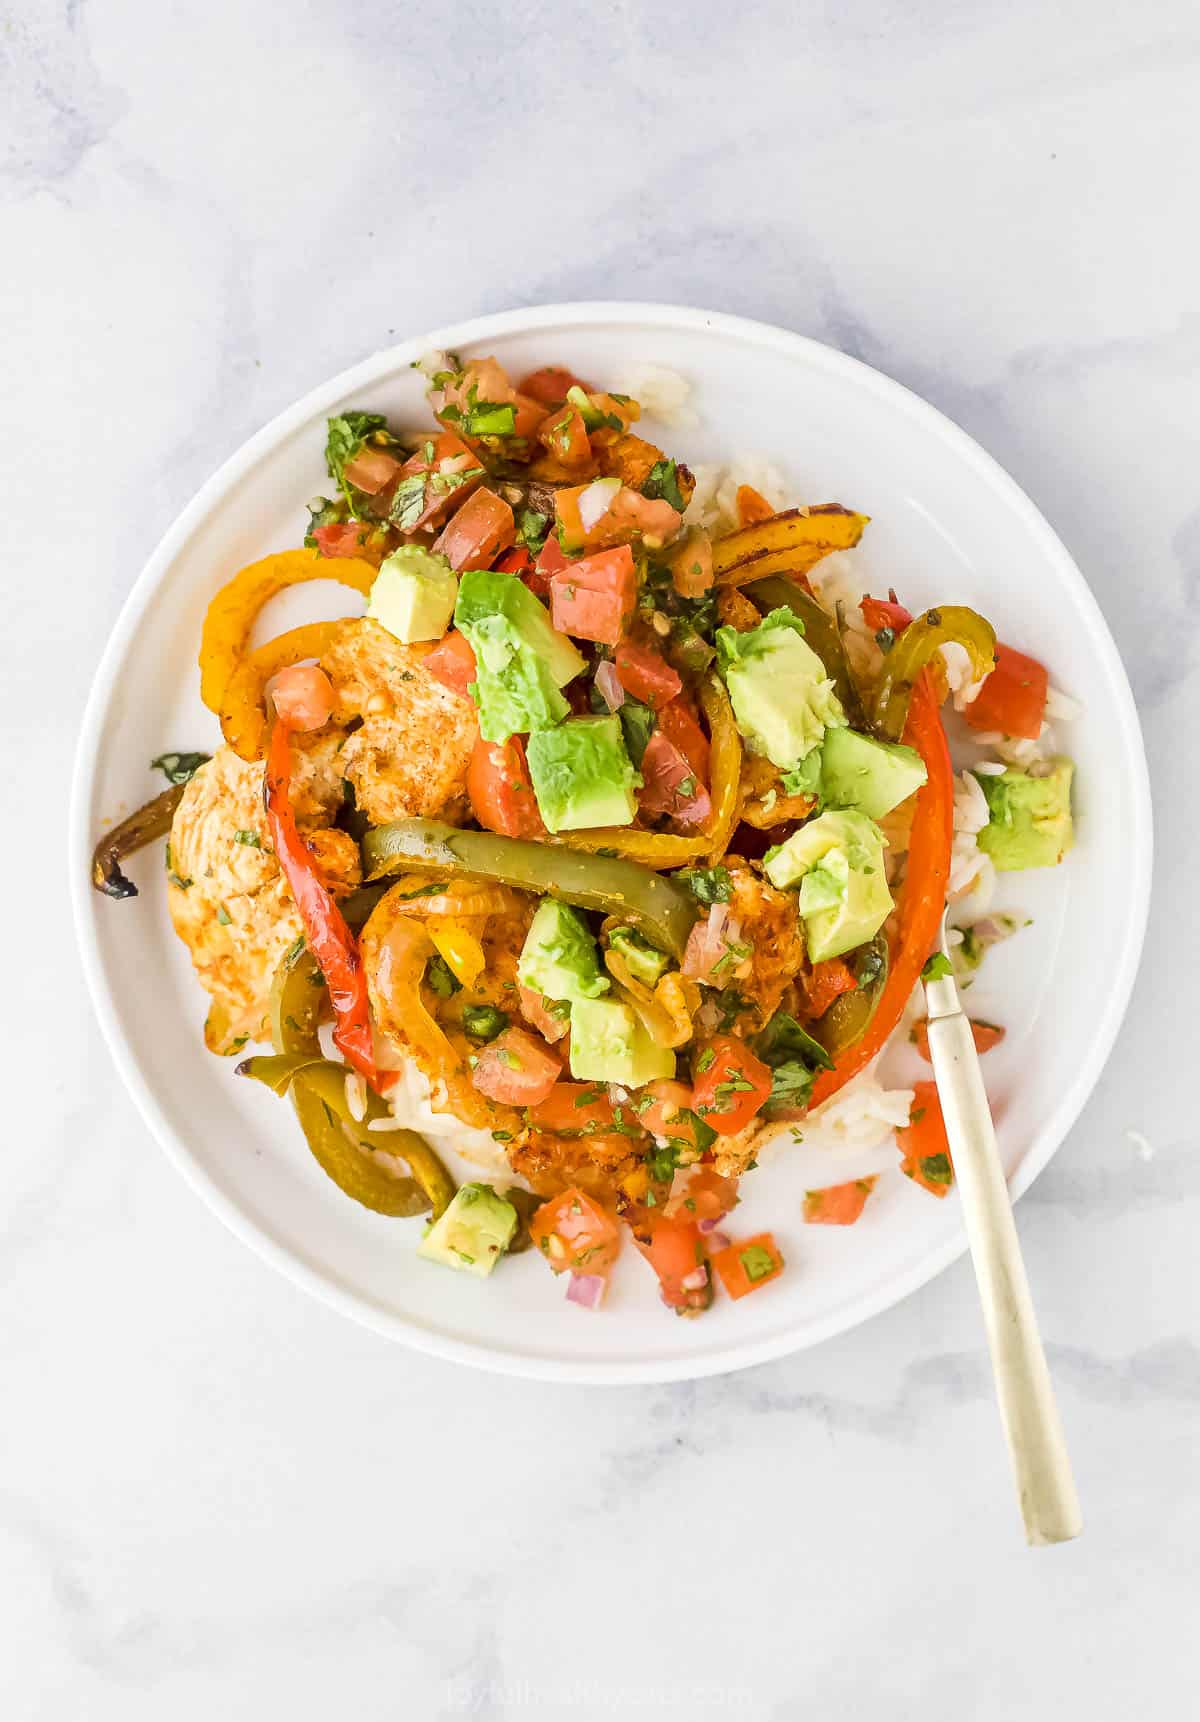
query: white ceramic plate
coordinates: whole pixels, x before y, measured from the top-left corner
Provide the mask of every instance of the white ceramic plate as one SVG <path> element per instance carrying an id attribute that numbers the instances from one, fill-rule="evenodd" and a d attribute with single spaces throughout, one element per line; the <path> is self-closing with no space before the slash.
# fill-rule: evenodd
<path id="1" fill-rule="evenodd" d="M 1099 1075 L 1126 1007 L 1141 947 L 1150 879 L 1151 825 L 1146 767 L 1132 697 L 1111 637 L 1082 576 L 1042 517 L 1009 477 L 960 430 L 903 388 L 852 359 L 794 334 L 726 316 L 641 304 L 583 304 L 504 313 L 402 343 L 319 388 L 256 435 L 207 483 L 155 551 L 127 601 L 101 663 L 82 727 L 72 809 L 72 879 L 84 970 L 117 1065 L 152 1131 L 194 1187 L 240 1236 L 301 1285 L 375 1330 L 441 1356 L 515 1374 L 597 1382 L 665 1380 L 717 1373 L 787 1353 L 855 1325 L 927 1281 L 965 1248 L 956 1197 L 939 1203 L 890 1171 L 854 1229 L 804 1227 L 799 1214 L 803 1188 L 857 1174 L 853 1166 L 780 1142 L 745 1185 L 737 1232 L 773 1227 L 788 1257 L 788 1273 L 757 1296 L 734 1305 L 721 1298 L 701 1320 L 678 1321 L 659 1305 L 651 1271 L 629 1250 L 602 1315 L 570 1307 L 540 1261 L 526 1254 L 483 1283 L 417 1259 L 417 1224 L 380 1219 L 344 1199 L 314 1166 L 288 1107 L 205 1052 L 200 1033 L 206 1002 L 169 924 L 159 846 L 132 861 L 141 896 L 112 902 L 88 889 L 89 852 L 100 827 L 160 789 L 147 765 L 159 751 L 213 747 L 220 735 L 198 698 L 196 656 L 204 608 L 219 585 L 248 560 L 301 542 L 307 498 L 324 490 L 324 417 L 349 406 L 386 410 L 400 422 L 425 422 L 421 377 L 410 363 L 430 347 L 496 355 L 514 373 L 552 362 L 613 386 L 633 362 L 668 364 L 693 381 L 700 428 L 658 438 L 689 461 L 762 451 L 783 469 L 805 501 L 839 500 L 872 516 L 864 553 L 873 590 L 893 585 L 913 608 L 937 601 L 972 603 L 991 617 L 1003 639 L 1036 652 L 1086 711 L 1067 739 L 1078 764 L 1078 845 L 1064 868 L 1009 879 L 1006 902 L 1034 914 L 1035 925 L 989 955 L 971 1009 L 1010 1030 L 985 1067 L 1014 1194 L 1026 1188 L 1061 1142 Z M 311 588 L 329 615 L 347 609 L 342 588 Z"/>

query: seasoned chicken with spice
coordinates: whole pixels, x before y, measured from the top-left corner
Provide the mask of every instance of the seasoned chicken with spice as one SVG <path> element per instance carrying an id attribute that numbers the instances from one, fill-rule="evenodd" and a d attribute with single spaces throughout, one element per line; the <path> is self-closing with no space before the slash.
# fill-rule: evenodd
<path id="1" fill-rule="evenodd" d="M 272 978 L 281 956 L 302 932 L 301 921 L 271 846 L 263 805 L 264 766 L 244 762 L 224 747 L 191 778 L 176 812 L 168 847 L 169 906 L 175 930 L 188 947 L 197 975 L 213 999 L 205 1027 L 206 1044 L 217 1054 L 232 1054 L 248 1042 L 268 1038 L 267 1009 Z M 334 802 L 336 778 L 326 783 L 312 756 L 302 763 L 297 749 L 298 822 L 321 874 L 335 895 L 355 887 L 362 875 L 357 845 L 347 834 L 325 824 Z"/>

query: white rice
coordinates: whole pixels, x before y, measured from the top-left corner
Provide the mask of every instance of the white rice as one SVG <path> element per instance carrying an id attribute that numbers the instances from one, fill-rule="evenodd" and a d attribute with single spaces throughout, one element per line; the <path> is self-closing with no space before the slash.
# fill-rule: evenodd
<path id="1" fill-rule="evenodd" d="M 996 872 L 992 859 L 978 848 L 978 833 L 988 824 L 989 814 L 987 801 L 981 786 L 973 772 L 964 770 L 955 778 L 951 864 L 948 885 L 948 897 L 964 906 L 969 914 L 980 915 L 990 906 L 996 883 Z"/>
<path id="2" fill-rule="evenodd" d="M 690 403 L 692 385 L 681 373 L 669 368 L 652 364 L 633 365 L 620 374 L 611 392 L 626 394 L 638 400 L 644 415 L 671 429 L 683 430 L 697 428 L 701 419 Z"/>
<path id="3" fill-rule="evenodd" d="M 977 696 L 983 684 L 983 678 L 973 679 L 971 660 L 966 648 L 956 642 L 951 642 L 941 646 L 940 651 L 945 667 L 948 684 L 956 711 L 962 713 Z"/>
<path id="4" fill-rule="evenodd" d="M 876 1076 L 876 1060 L 829 1099 L 810 1112 L 801 1126 L 804 1145 L 841 1153 L 860 1152 L 887 1144 L 896 1129 L 908 1124 L 914 1094 L 912 1089 L 885 1089 Z"/>
<path id="5" fill-rule="evenodd" d="M 430 1082 L 413 1059 L 406 1059 L 388 1096 L 392 1117 L 372 1121 L 369 1129 L 382 1132 L 409 1128 L 430 1139 L 434 1146 L 441 1144 L 464 1159 L 512 1182 L 513 1178 L 503 1143 L 496 1141 L 490 1131 L 464 1124 L 451 1114 L 435 1112 L 431 1103 L 435 1095 Z M 444 1091 L 436 1097 L 444 1103 Z"/>
<path id="6" fill-rule="evenodd" d="M 361 1122 L 365 1115 L 367 1100 L 367 1092 L 364 1078 L 357 1071 L 347 1070 L 344 1086 L 347 1108 L 354 1122 Z"/>
<path id="7" fill-rule="evenodd" d="M 700 527 L 718 536 L 735 529 L 741 524 L 737 504 L 737 491 L 741 485 L 751 485 L 777 510 L 796 505 L 788 483 L 777 467 L 764 457 L 746 454 L 727 464 L 700 463 L 692 468 L 697 485 L 684 517 L 686 525 Z"/>

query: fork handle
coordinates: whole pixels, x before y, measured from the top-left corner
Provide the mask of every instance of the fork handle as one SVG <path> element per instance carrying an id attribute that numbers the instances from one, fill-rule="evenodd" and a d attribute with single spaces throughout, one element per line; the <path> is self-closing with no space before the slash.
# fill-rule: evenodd
<path id="1" fill-rule="evenodd" d="M 928 1022 L 929 1044 L 982 1305 L 1001 1414 L 1029 1545 L 1039 1546 L 1071 1540 L 1082 1531 L 1082 1518 L 1061 1422 L 1039 1332 L 970 1023 L 961 1011 Z"/>

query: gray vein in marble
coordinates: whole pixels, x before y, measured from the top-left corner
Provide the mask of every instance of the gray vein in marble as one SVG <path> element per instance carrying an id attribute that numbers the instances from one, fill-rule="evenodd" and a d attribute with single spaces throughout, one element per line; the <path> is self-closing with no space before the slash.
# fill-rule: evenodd
<path id="1" fill-rule="evenodd" d="M 14 197 L 54 190 L 72 177 L 89 153 L 106 139 L 127 109 L 125 97 L 99 79 L 86 37 L 81 0 L 69 0 L 54 23 L 45 8 L 27 7 L 23 19 L 9 14 L 0 37 L 0 111 L 6 114 L 4 159 L 0 169 L 0 191 Z"/>

